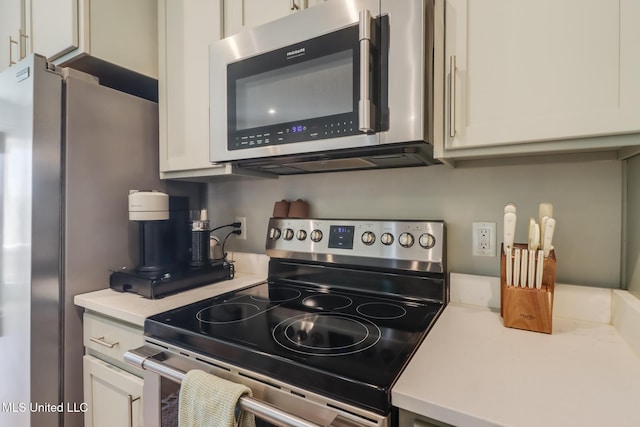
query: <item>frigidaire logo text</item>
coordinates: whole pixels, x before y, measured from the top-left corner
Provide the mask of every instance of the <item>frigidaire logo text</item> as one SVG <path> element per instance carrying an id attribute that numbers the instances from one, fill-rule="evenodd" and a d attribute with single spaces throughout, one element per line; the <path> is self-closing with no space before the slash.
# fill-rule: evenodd
<path id="1" fill-rule="evenodd" d="M 286 55 L 287 58 L 299 56 L 304 55 L 306 50 L 303 46 L 303 48 L 301 48 L 290 51 L 287 52 Z"/>

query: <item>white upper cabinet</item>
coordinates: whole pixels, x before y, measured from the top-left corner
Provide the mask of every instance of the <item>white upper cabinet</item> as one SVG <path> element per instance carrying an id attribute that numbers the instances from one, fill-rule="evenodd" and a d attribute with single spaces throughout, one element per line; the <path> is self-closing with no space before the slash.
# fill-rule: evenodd
<path id="1" fill-rule="evenodd" d="M 283 5 L 288 2 L 259 1 L 191 0 L 187 1 L 169 0 L 158 0 L 159 61 L 158 98 L 159 104 L 160 174 L 162 179 L 179 179 L 195 181 L 206 181 L 213 177 L 223 175 L 256 175 L 255 172 L 237 170 L 229 164 L 214 165 L 209 162 L 209 45 L 223 37 L 223 12 L 238 7 L 241 12 L 255 17 L 259 14 L 245 10 L 247 3 L 263 9 L 275 9 L 274 4 Z"/>
<path id="2" fill-rule="evenodd" d="M 78 12 L 78 0 L 31 0 L 32 46 L 33 52 L 38 53 L 48 58 L 53 58 L 78 48 L 79 33 L 78 35 L 78 23 L 79 19 Z"/>
<path id="3" fill-rule="evenodd" d="M 226 173 L 226 166 L 213 166 L 209 160 L 209 44 L 221 38 L 221 18 L 222 6 L 220 0 L 160 0 L 158 4 L 159 34 L 159 69 L 160 173 L 162 178 L 179 178 L 200 177 Z"/>
<path id="4" fill-rule="evenodd" d="M 25 0 L 1 0 L 0 5 L 0 41 L 0 72 L 22 59 L 26 55 L 29 41 L 27 35 L 24 16 L 25 14 Z"/>
<path id="5" fill-rule="evenodd" d="M 503 147 L 506 154 L 514 147 L 516 151 L 533 153 L 540 150 L 540 144 L 528 144 L 524 150 L 522 143 L 547 142 L 546 151 L 598 148 L 599 140 L 575 142 L 576 138 L 640 132 L 640 24 L 640 1 L 630 0 L 446 0 L 445 47 L 445 116 L 443 157 L 455 157 L 458 151 L 486 147 Z M 556 141 L 551 148 L 548 141 Z"/>
<path id="6" fill-rule="evenodd" d="M 32 52 L 41 54 L 55 63 L 64 65 L 73 60 L 88 55 L 153 78 L 158 78 L 157 41 L 157 0 L 30 0 L 31 44 Z"/>
<path id="7" fill-rule="evenodd" d="M 254 27 L 280 18 L 303 9 L 319 4 L 327 0 L 224 0 L 224 36 L 226 37 L 234 34 L 246 27 Z"/>

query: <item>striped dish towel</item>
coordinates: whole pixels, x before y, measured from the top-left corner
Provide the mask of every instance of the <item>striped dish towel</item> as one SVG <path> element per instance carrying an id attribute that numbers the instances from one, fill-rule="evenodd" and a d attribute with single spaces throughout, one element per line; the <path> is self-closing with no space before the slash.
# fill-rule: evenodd
<path id="1" fill-rule="evenodd" d="M 179 427 L 255 427 L 255 419 L 253 415 L 240 410 L 236 420 L 236 406 L 239 398 L 243 396 L 252 396 L 251 389 L 241 384 L 234 383 L 199 370 L 191 370 L 186 375 L 181 386 L 179 398 Z"/>

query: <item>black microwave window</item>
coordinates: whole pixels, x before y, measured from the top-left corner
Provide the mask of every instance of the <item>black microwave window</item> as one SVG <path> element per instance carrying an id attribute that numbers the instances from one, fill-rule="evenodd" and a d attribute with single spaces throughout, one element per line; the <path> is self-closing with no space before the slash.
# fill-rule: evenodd
<path id="1" fill-rule="evenodd" d="M 353 50 L 344 51 L 236 80 L 236 129 L 241 130 L 338 114 L 351 112 L 353 108 Z"/>

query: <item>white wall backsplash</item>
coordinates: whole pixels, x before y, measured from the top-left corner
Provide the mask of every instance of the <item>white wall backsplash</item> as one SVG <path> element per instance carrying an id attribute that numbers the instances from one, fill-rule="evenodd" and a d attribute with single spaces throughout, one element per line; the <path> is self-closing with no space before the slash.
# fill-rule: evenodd
<path id="1" fill-rule="evenodd" d="M 552 202 L 557 223 L 554 241 L 558 263 L 557 278 L 558 282 L 618 288 L 620 284 L 623 169 L 621 161 L 604 161 L 454 168 L 442 165 L 427 167 L 285 176 L 275 179 L 253 179 L 209 183 L 207 189 L 207 203 L 213 225 L 232 222 L 236 216 L 247 216 L 246 240 L 228 239 L 228 250 L 263 253 L 268 219 L 271 215 L 275 201 L 282 199 L 293 200 L 301 198 L 311 203 L 311 216 L 322 218 L 444 219 L 447 225 L 448 269 L 453 272 L 493 276 L 499 275 L 499 257 L 472 257 L 471 252 L 471 226 L 473 221 L 493 221 L 497 223 L 498 246 L 501 242 L 503 207 L 508 201 L 516 203 L 518 210 L 517 242 L 527 242 L 527 225 L 530 217 L 537 217 L 539 202 Z"/>

